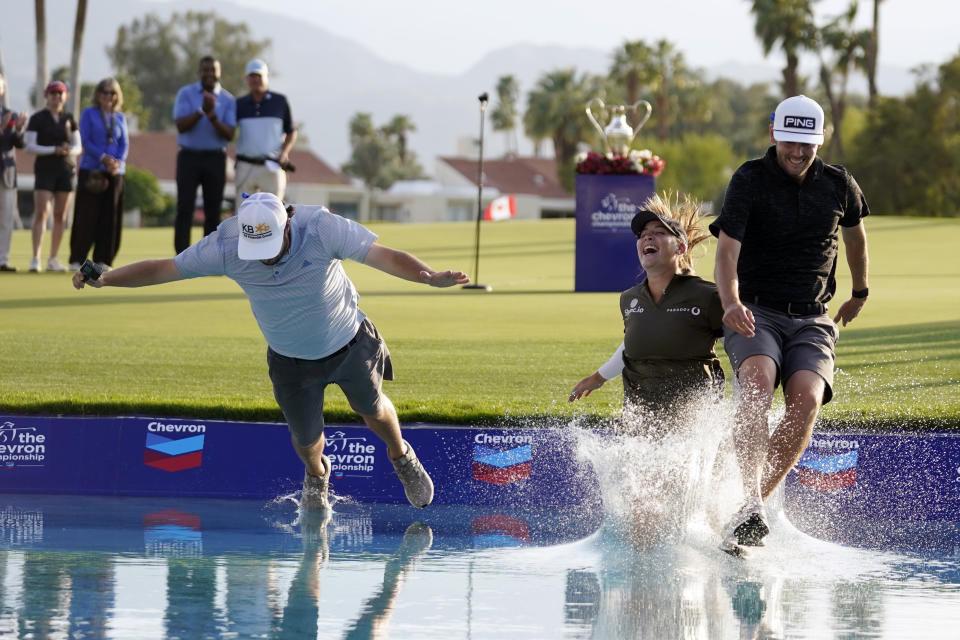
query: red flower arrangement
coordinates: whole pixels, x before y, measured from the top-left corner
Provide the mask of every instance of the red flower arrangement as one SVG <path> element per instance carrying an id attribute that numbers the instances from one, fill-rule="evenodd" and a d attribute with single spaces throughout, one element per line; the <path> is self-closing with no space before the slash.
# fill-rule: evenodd
<path id="1" fill-rule="evenodd" d="M 613 174 L 617 175 L 642 174 L 649 174 L 655 177 L 659 176 L 665 166 L 665 161 L 647 149 L 642 150 L 631 150 L 627 156 L 616 155 L 611 153 L 601 154 L 592 151 L 579 154 L 576 159 L 576 172 L 582 174 Z"/>

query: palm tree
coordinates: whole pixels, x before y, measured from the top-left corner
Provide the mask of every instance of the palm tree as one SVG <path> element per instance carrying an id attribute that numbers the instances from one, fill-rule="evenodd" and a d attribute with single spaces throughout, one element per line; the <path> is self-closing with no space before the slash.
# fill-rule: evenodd
<path id="1" fill-rule="evenodd" d="M 872 26 L 866 56 L 866 72 L 868 83 L 869 107 L 875 106 L 878 92 L 876 80 L 878 53 L 879 27 L 879 6 L 882 0 L 873 0 L 873 9 Z"/>
<path id="2" fill-rule="evenodd" d="M 786 64 L 782 71 L 784 95 L 790 96 L 800 94 L 800 81 L 798 75 L 799 53 L 804 49 L 814 50 L 816 43 L 816 31 L 813 21 L 812 3 L 817 0 L 752 0 L 751 12 L 755 17 L 755 33 L 761 42 L 765 55 L 769 55 L 778 42 L 786 57 Z"/>
<path id="3" fill-rule="evenodd" d="M 611 80 L 624 87 L 627 104 L 631 105 L 636 103 L 640 98 L 640 91 L 647 88 L 653 81 L 653 64 L 654 50 L 641 40 L 627 42 L 614 52 L 614 59 L 608 75 Z"/>
<path id="4" fill-rule="evenodd" d="M 71 111 L 76 115 L 80 110 L 80 73 L 82 42 L 85 28 L 85 21 L 87 9 L 87 0 L 78 0 L 74 31 L 70 75 L 69 87 L 71 91 Z"/>
<path id="5" fill-rule="evenodd" d="M 828 149 L 832 159 L 841 159 L 844 153 L 844 145 L 842 127 L 847 97 L 847 85 L 850 73 L 856 68 L 866 68 L 870 36 L 870 31 L 858 31 L 853 28 L 858 6 L 856 0 L 853 0 L 846 12 L 836 17 L 818 32 L 818 54 L 820 58 L 820 78 L 830 107 L 833 132 Z M 826 48 L 834 53 L 832 61 L 826 60 L 824 55 Z"/>
<path id="6" fill-rule="evenodd" d="M 672 107 L 673 98 L 677 91 L 686 88 L 695 82 L 694 78 L 686 64 L 682 52 L 678 51 L 673 44 L 662 38 L 656 44 L 652 52 L 651 64 L 653 69 L 652 84 L 651 88 L 654 95 L 654 116 L 656 120 L 657 139 L 663 142 L 669 137 L 670 123 L 671 119 L 674 115 Z"/>
<path id="7" fill-rule="evenodd" d="M 491 112 L 491 123 L 494 131 L 501 131 L 505 133 L 507 153 L 516 152 L 517 147 L 515 131 L 518 112 L 517 103 L 519 95 L 519 87 L 516 79 L 512 74 L 499 77 L 496 88 L 497 96 L 497 103 Z"/>
<path id="8" fill-rule="evenodd" d="M 587 139 L 590 133 L 588 120 L 582 114 L 587 101 L 602 87 L 602 79 L 585 75 L 578 78 L 574 68 L 551 71 L 542 76 L 528 96 L 528 106 L 523 118 L 525 132 L 532 140 L 552 139 L 558 170 L 558 178 L 567 189 L 573 191 L 573 160 L 580 142 Z"/>
<path id="9" fill-rule="evenodd" d="M 46 38 L 45 0 L 35 0 L 36 53 L 36 66 L 34 106 L 41 107 L 44 102 L 43 98 L 46 85 L 47 73 Z"/>
<path id="10" fill-rule="evenodd" d="M 416 126 L 408 115 L 400 114 L 394 116 L 392 120 L 381 128 L 382 133 L 395 141 L 399 159 L 401 164 L 407 162 L 407 134 L 416 131 Z"/>

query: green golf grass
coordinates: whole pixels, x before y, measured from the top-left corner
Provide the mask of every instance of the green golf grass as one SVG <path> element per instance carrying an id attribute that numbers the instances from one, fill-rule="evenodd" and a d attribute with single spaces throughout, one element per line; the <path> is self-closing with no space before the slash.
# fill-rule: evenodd
<path id="1" fill-rule="evenodd" d="M 479 281 L 494 287 L 492 292 L 431 288 L 399 280 L 351 261 L 345 265 L 360 293 L 360 306 L 377 325 L 392 351 L 396 380 L 384 384 L 403 422 L 518 425 L 565 421 L 577 415 L 593 421 L 617 414 L 623 389 L 618 378 L 579 403 L 566 402 L 570 387 L 605 361 L 622 339 L 617 293 L 573 293 L 574 225 L 572 220 L 485 222 L 482 230 Z M 213 418 L 282 420 L 267 377 L 264 342 L 240 288 L 227 278 L 206 278 L 141 289 L 73 290 L 68 274 L 25 274 L 29 258 L 29 230 L 14 234 L 11 260 L 22 272 L 0 275 L 0 369 L 0 411 L 83 415 L 140 414 Z M 870 297 L 862 316 L 840 331 L 834 399 L 821 413 L 820 428 L 840 425 L 867 428 L 958 428 L 960 417 L 960 220 L 871 216 L 867 221 L 871 260 Z M 410 251 L 438 269 L 455 268 L 473 274 L 473 223 L 370 225 L 385 245 Z M 125 229 L 118 264 L 172 255 L 172 229 Z M 356 421 L 338 387 L 329 387 L 325 414 L 330 421 Z M 697 260 L 700 275 L 712 280 L 713 241 Z M 838 269 L 838 298 L 845 299 L 851 283 L 842 256 Z M 67 256 L 66 238 L 59 257 Z"/>

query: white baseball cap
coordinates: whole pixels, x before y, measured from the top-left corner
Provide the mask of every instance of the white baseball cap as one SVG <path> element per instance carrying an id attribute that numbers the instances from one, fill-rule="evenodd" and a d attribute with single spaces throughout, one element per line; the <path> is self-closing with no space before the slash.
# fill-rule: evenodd
<path id="1" fill-rule="evenodd" d="M 824 111 L 817 102 L 803 95 L 798 95 L 786 99 L 779 104 L 774 112 L 773 131 L 774 141 L 793 142 L 822 145 L 824 141 Z"/>
<path id="2" fill-rule="evenodd" d="M 245 260 L 268 260 L 277 256 L 280 252 L 283 243 L 284 229 L 288 219 L 288 215 L 281 199 L 272 193 L 258 192 L 245 198 L 238 208 L 238 224 L 240 232 L 238 242 L 238 258 Z"/>
<path id="3" fill-rule="evenodd" d="M 254 59 L 247 63 L 245 70 L 245 75 L 256 74 L 263 76 L 268 76 L 268 68 L 266 63 L 260 59 Z"/>

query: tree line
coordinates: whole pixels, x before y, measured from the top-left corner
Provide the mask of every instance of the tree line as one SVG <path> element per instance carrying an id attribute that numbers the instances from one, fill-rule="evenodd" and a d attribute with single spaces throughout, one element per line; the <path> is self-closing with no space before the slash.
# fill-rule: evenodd
<path id="1" fill-rule="evenodd" d="M 729 174 L 744 160 L 762 154 L 768 143 L 767 126 L 771 110 L 784 97 L 802 92 L 818 100 L 827 110 L 828 137 L 820 153 L 826 161 L 846 164 L 859 179 L 876 213 L 956 216 L 960 207 L 958 135 L 957 93 L 960 89 L 960 56 L 918 72 L 916 90 L 903 97 L 879 96 L 876 80 L 880 0 L 869 0 L 873 19 L 871 29 L 854 28 L 859 3 L 854 0 L 842 14 L 818 18 L 813 10 L 818 0 L 744 0 L 754 18 L 755 33 L 767 56 L 779 51 L 785 57 L 779 87 L 762 82 L 748 86 L 727 78 L 708 79 L 704 71 L 691 66 L 678 46 L 666 39 L 629 41 L 614 49 L 607 74 L 583 74 L 572 68 L 546 71 L 527 93 L 524 107 L 517 79 L 508 73 L 497 80 L 490 117 L 492 128 L 506 137 L 508 153 L 518 150 L 518 129 L 532 142 L 538 155 L 549 145 L 557 161 L 559 180 L 573 192 L 575 155 L 583 148 L 601 148 L 602 142 L 583 112 L 590 99 L 601 96 L 605 103 L 631 105 L 644 98 L 653 105 L 653 115 L 633 145 L 648 148 L 667 160 L 658 186 L 685 192 L 699 199 L 720 204 Z M 184 12 L 163 20 L 152 13 L 119 27 L 114 44 L 106 49 L 125 96 L 125 108 L 149 131 L 171 128 L 172 101 L 178 88 L 195 80 L 197 59 L 212 51 L 220 57 L 223 70 L 222 84 L 233 93 L 244 92 L 242 70 L 246 61 L 259 56 L 271 46 L 270 39 L 256 39 L 247 24 L 229 22 L 211 12 Z M 378 127 L 369 113 L 357 112 L 348 123 L 352 154 L 340 170 L 374 188 L 386 189 L 397 180 L 424 177 L 424 172 L 407 141 L 417 127 L 410 115 L 398 114 Z M 71 66 L 58 68 L 53 76 L 76 82 L 87 2 L 78 3 Z M 35 0 L 38 56 L 37 91 L 47 82 L 43 0 Z M 820 66 L 812 79 L 798 73 L 802 53 L 812 53 Z M 867 78 L 868 96 L 853 95 L 848 90 L 850 78 L 858 73 Z M 92 87 L 84 85 L 74 98 L 77 104 Z"/>

